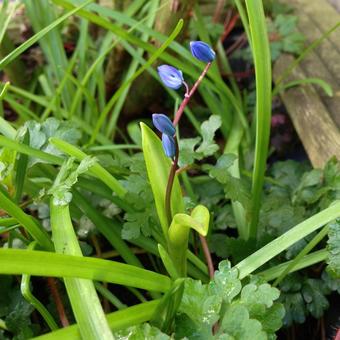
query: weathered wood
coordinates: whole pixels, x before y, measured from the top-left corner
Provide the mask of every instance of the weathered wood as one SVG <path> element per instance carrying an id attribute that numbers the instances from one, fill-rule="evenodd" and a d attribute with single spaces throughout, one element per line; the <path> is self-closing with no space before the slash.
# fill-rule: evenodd
<path id="1" fill-rule="evenodd" d="M 302 140 L 306 151 L 314 167 L 322 167 L 326 161 L 334 155 L 340 159 L 340 135 L 339 130 L 332 119 L 327 108 L 322 102 L 315 88 L 310 85 L 303 86 L 292 88 L 281 94 L 282 99 L 290 115 L 297 132 Z M 287 56 L 284 58 L 280 58 L 276 64 L 273 75 L 275 80 L 279 77 L 287 66 L 287 61 L 291 62 L 294 58 Z M 296 67 L 292 73 L 292 79 L 301 79 L 306 78 L 302 68 Z"/>
<path id="2" fill-rule="evenodd" d="M 294 71 L 289 80 L 296 79 L 303 79 L 309 77 L 322 79 L 331 85 L 334 95 L 329 97 L 316 85 L 310 85 L 288 90 L 280 95 L 285 104 L 308 155 L 314 167 L 322 167 L 329 158 L 334 155 L 340 158 L 340 45 L 339 32 L 334 32 L 317 47 L 313 52 L 308 55 Z M 295 13 L 299 18 L 298 30 L 305 35 L 308 45 L 320 37 L 328 30 L 340 21 L 340 14 L 325 0 L 286 0 L 295 8 Z M 293 58 L 287 55 L 282 55 L 274 66 L 274 81 L 278 80 L 286 67 L 292 62 Z"/>

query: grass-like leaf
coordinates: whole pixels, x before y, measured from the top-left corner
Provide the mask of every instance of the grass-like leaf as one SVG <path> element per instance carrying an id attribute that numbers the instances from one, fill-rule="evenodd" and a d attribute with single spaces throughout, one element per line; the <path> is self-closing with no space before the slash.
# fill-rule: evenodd
<path id="1" fill-rule="evenodd" d="M 120 263 L 113 261 L 84 257 L 59 254 L 48 252 L 13 249 L 0 249 L 0 274 L 29 274 L 33 276 L 74 277 L 107 282 L 149 290 L 164 292 L 170 288 L 170 279 L 166 276 L 151 271 Z"/>

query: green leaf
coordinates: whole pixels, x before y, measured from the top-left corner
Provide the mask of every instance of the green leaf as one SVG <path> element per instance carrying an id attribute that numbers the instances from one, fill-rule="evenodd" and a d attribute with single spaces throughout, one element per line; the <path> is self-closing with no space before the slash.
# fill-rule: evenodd
<path id="1" fill-rule="evenodd" d="M 67 255 L 38 251 L 33 251 L 14 249 L 0 249 L 0 274 L 29 274 L 33 276 L 73 277 L 88 279 L 113 283 L 149 290 L 166 292 L 170 287 L 170 279 L 166 276 L 154 272 L 118 262 L 85 257 Z"/>
<path id="2" fill-rule="evenodd" d="M 323 284 L 323 280 L 313 279 L 312 278 L 306 280 L 302 288 L 302 294 L 305 301 L 307 310 L 311 313 L 311 315 L 317 319 L 319 319 L 329 307 L 329 303 L 326 297 L 325 298 L 325 293 L 328 293 Z"/>
<path id="3" fill-rule="evenodd" d="M 37 149 L 56 156 L 61 156 L 62 152 L 57 149 L 54 145 L 50 144 L 49 139 L 51 137 L 55 137 L 63 140 L 71 144 L 77 144 L 77 143 L 81 137 L 81 134 L 78 129 L 73 126 L 75 125 L 69 122 L 60 121 L 54 118 L 49 118 L 42 123 L 34 121 L 29 121 L 24 124 L 23 130 L 28 129 L 30 136 L 30 144 L 29 144 L 32 148 Z M 29 162 L 29 166 L 32 166 L 36 163 L 43 161 L 36 158 L 30 157 Z"/>
<path id="4" fill-rule="evenodd" d="M 240 202 L 244 208 L 249 214 L 250 206 L 250 195 L 249 190 L 247 187 L 247 182 L 243 179 L 238 178 L 232 176 L 228 170 L 233 164 L 237 157 L 236 155 L 232 154 L 223 154 L 218 160 L 215 166 L 209 171 L 209 175 L 214 178 L 218 181 L 223 184 L 224 189 L 226 198 L 230 199 L 234 202 Z"/>
<path id="5" fill-rule="evenodd" d="M 231 339 L 248 340 L 263 340 L 267 339 L 267 335 L 263 332 L 262 327 L 260 322 L 256 320 L 249 317 L 249 313 L 246 307 L 240 304 L 236 304 L 228 307 L 222 321 L 220 333 L 227 334 Z"/>
<path id="6" fill-rule="evenodd" d="M 221 261 L 218 267 L 218 271 L 216 271 L 214 275 L 214 279 L 209 285 L 209 289 L 219 296 L 225 301 L 229 303 L 240 293 L 242 287 L 241 282 L 238 278 L 238 271 L 234 269 L 231 269 L 231 264 L 227 261 Z"/>
<path id="7" fill-rule="evenodd" d="M 172 338 L 171 337 L 164 333 L 156 327 L 151 326 L 148 324 L 143 324 L 137 326 L 129 327 L 124 330 L 116 332 L 113 334 L 115 338 L 119 339 L 140 340 L 148 339 L 161 340 L 169 340 Z"/>
<path id="8" fill-rule="evenodd" d="M 107 315 L 107 320 L 112 331 L 118 331 L 123 330 L 127 328 L 150 320 L 157 307 L 159 300 L 153 300 L 130 307 L 124 309 L 116 312 L 111 313 Z M 40 336 L 38 340 L 57 340 L 61 339 L 66 340 L 80 340 L 81 338 L 78 325 L 77 324 L 64 328 L 60 329 L 57 331 Z"/>
<path id="9" fill-rule="evenodd" d="M 328 254 L 327 265 L 328 263 L 327 270 L 333 277 L 340 278 L 340 219 L 337 219 L 337 220 L 329 224 L 329 228 L 327 246 Z"/>
<path id="10" fill-rule="evenodd" d="M 182 299 L 183 294 L 184 290 L 184 279 L 177 279 L 174 283 L 170 290 L 164 295 L 159 303 L 152 319 L 150 323 L 154 326 L 165 332 L 169 333 L 171 330 L 173 325 L 174 319 Z"/>
<path id="11" fill-rule="evenodd" d="M 251 45 L 255 68 L 256 88 L 256 134 L 254 164 L 252 183 L 252 193 L 251 198 L 252 202 L 251 213 L 251 217 L 249 225 L 249 238 L 253 239 L 257 239 L 257 230 L 265 172 L 266 168 L 268 149 L 270 134 L 272 101 L 271 94 L 272 93 L 271 60 L 268 35 L 267 30 L 262 0 L 245 0 L 249 21 L 251 39 Z"/>
<path id="12" fill-rule="evenodd" d="M 204 156 L 209 156 L 215 153 L 219 148 L 217 144 L 215 144 L 214 139 L 215 133 L 221 126 L 222 122 L 221 117 L 216 115 L 211 115 L 213 116 L 210 116 L 208 121 L 203 122 L 201 126 L 201 131 L 203 139 L 201 145 L 197 148 L 196 152 L 200 153 Z"/>
<path id="13" fill-rule="evenodd" d="M 168 234 L 168 224 L 165 206 L 165 195 L 171 163 L 169 159 L 165 156 L 160 139 L 157 136 L 149 127 L 142 123 L 141 124 L 142 136 L 143 152 L 149 179 L 153 194 L 158 215 L 164 236 L 167 240 Z M 184 211 L 184 207 L 181 190 L 177 176 L 176 176 L 174 181 L 171 198 L 171 208 L 172 216 L 178 213 L 182 213 Z"/>
<path id="14" fill-rule="evenodd" d="M 72 199 L 71 187 L 78 181 L 78 177 L 82 174 L 87 172 L 95 163 L 95 161 L 93 157 L 88 156 L 80 162 L 79 166 L 74 169 L 74 158 L 70 158 L 64 163 L 59 172 L 52 187 L 47 192 L 53 196 L 53 205 L 66 205 L 70 203 Z"/>
<path id="15" fill-rule="evenodd" d="M 214 141 L 215 132 L 221 127 L 222 122 L 220 116 L 216 115 L 211 115 L 208 120 L 202 123 L 200 128 L 203 139 L 202 142 L 200 137 L 192 138 L 181 139 L 179 143 L 180 151 L 179 159 L 179 163 L 180 167 L 194 163 L 195 160 L 200 160 L 204 158 L 212 155 L 216 153 L 219 149 L 219 147 Z M 197 148 L 198 142 L 200 144 Z"/>
<path id="16" fill-rule="evenodd" d="M 84 3 L 68 12 L 62 16 L 46 27 L 41 30 L 22 44 L 19 46 L 4 58 L 0 61 L 0 70 L 1 70 L 7 65 L 10 63 L 21 54 L 30 47 L 54 28 L 56 27 L 72 15 L 79 11 L 82 8 L 86 6 L 93 1 L 89 0 L 84 2 Z"/>

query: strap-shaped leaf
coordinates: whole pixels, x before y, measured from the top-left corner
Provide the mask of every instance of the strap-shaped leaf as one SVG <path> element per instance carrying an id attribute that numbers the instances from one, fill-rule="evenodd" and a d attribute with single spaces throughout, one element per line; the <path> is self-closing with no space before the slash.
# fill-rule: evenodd
<path id="1" fill-rule="evenodd" d="M 166 239 L 168 238 L 168 225 L 165 207 L 165 196 L 167 183 L 170 170 L 171 162 L 165 155 L 160 140 L 154 132 L 147 126 L 141 122 L 143 152 L 149 179 L 151 186 L 159 219 Z M 177 176 L 176 176 L 173 184 L 171 200 L 171 205 L 172 217 L 173 215 L 184 212 L 184 208 L 181 190 Z"/>

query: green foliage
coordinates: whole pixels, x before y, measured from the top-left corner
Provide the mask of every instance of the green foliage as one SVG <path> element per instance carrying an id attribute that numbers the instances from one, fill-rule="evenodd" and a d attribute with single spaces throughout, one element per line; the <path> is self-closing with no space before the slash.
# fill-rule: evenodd
<path id="1" fill-rule="evenodd" d="M 340 284 L 339 280 L 335 280 L 328 276 L 325 271 L 322 275 L 321 279 L 313 279 L 301 274 L 294 274 L 289 276 L 279 285 L 282 292 L 280 300 L 284 305 L 286 310 L 284 321 L 284 325 L 290 325 L 294 322 L 299 323 L 303 323 L 308 315 L 310 314 L 315 318 L 320 318 L 330 305 L 326 297 L 332 292 L 340 289 Z"/>
<path id="2" fill-rule="evenodd" d="M 21 294 L 20 289 L 14 285 L 14 283 L 10 276 L 0 276 L 0 317 L 5 323 L 7 329 L 11 335 L 9 336 L 0 333 L 0 339 L 15 339 L 15 340 L 31 338 L 34 334 L 34 329 L 30 317 L 34 309 L 32 305 L 25 301 Z"/>
<path id="3" fill-rule="evenodd" d="M 339 279 L 340 277 L 340 218 L 332 223 L 329 224 L 328 240 L 327 245 L 329 256 L 327 261 L 328 265 L 327 270 L 334 276 Z"/>
<path id="4" fill-rule="evenodd" d="M 62 152 L 60 151 L 48 141 L 50 137 L 55 137 L 63 140 L 71 144 L 77 144 L 81 137 L 81 133 L 72 123 L 58 120 L 54 118 L 49 118 L 41 123 L 34 121 L 27 121 L 22 129 L 18 131 L 19 135 L 23 135 L 26 129 L 29 131 L 30 137 L 30 142 L 29 144 L 32 148 L 40 150 L 50 154 L 58 156 L 62 155 Z M 45 162 L 40 159 L 32 158 L 32 156 L 29 160 L 29 165 L 30 167 L 39 162 Z"/>
<path id="5" fill-rule="evenodd" d="M 293 15 L 279 13 L 273 20 L 267 19 L 268 32 L 270 41 L 270 48 L 272 61 L 274 61 L 283 53 L 290 53 L 295 55 L 299 55 L 303 51 L 304 47 L 305 37 L 301 33 L 297 31 L 297 27 L 298 17 Z M 252 63 L 252 58 L 251 49 L 248 47 L 237 51 L 233 54 L 233 58 L 241 58 L 251 63 Z"/>
<path id="6" fill-rule="evenodd" d="M 218 339 L 221 337 L 230 339 L 234 338 L 241 339 L 265 339 L 274 335 L 277 330 L 281 327 L 281 320 L 284 315 L 284 310 L 282 305 L 275 302 L 279 296 L 279 291 L 268 284 L 259 282 L 255 282 L 247 284 L 242 287 L 236 270 L 230 268 L 230 264 L 224 261 L 220 263 L 219 270 L 215 272 L 214 279 L 208 285 L 204 285 L 198 281 L 194 281 L 190 279 L 186 280 L 184 293 L 177 320 L 175 333 L 177 338 L 181 338 L 185 336 L 190 339 Z M 212 328 L 218 322 L 217 332 L 213 336 Z"/>
<path id="7" fill-rule="evenodd" d="M 126 212 L 124 216 L 125 221 L 123 225 L 122 234 L 123 239 L 135 239 L 142 235 L 149 237 L 152 233 L 152 230 L 156 228 L 158 221 L 152 193 L 150 185 L 148 181 L 145 163 L 142 153 L 137 153 L 130 158 L 122 161 L 121 167 L 127 167 L 130 171 L 130 173 L 122 182 L 128 192 L 126 195 L 126 199 L 132 208 L 131 211 Z"/>
<path id="8" fill-rule="evenodd" d="M 214 138 L 216 132 L 221 126 L 222 122 L 220 116 L 212 115 L 208 120 L 203 122 L 200 127 L 202 138 L 198 137 L 194 138 L 187 138 L 181 139 L 179 144 L 181 152 L 180 153 L 179 165 L 182 166 L 189 165 L 193 164 L 195 160 L 200 160 L 204 158 L 215 154 L 219 150 L 219 146 L 215 143 Z"/>

